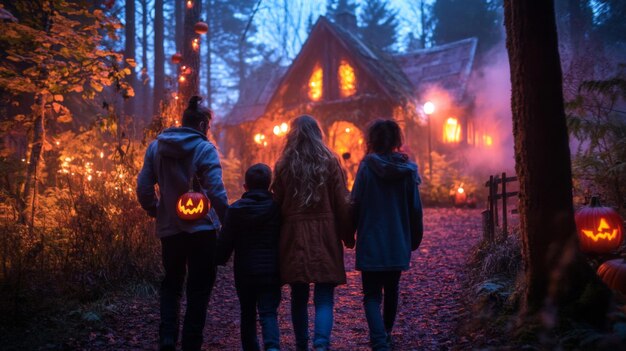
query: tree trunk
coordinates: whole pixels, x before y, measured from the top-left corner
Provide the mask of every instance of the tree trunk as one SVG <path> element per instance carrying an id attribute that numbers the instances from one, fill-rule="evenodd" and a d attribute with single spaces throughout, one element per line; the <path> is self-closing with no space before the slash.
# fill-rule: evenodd
<path id="1" fill-rule="evenodd" d="M 579 255 L 572 203 L 572 180 L 567 128 L 563 103 L 561 70 L 553 2 L 547 1 L 505 0 L 505 18 L 512 87 L 513 130 L 515 141 L 516 169 L 520 186 L 519 200 L 520 222 L 525 270 L 524 310 L 529 315 L 535 315 L 544 308 L 562 313 L 578 299 L 590 282 L 597 282 L 595 274 Z M 589 322 L 599 322 L 604 311 L 598 305 L 585 318 L 597 318 Z"/>
<path id="2" fill-rule="evenodd" d="M 41 93 L 37 98 L 35 103 L 37 108 L 35 112 L 35 118 L 33 128 L 33 136 L 24 189 L 20 202 L 20 210 L 18 222 L 26 225 L 28 216 L 28 199 L 30 198 L 31 205 L 30 232 L 32 232 L 34 225 L 34 220 L 37 191 L 37 175 L 39 163 L 42 157 L 42 153 L 45 136 L 45 105 L 47 96 Z"/>
<path id="3" fill-rule="evenodd" d="M 136 36 L 135 21 L 135 0 L 127 0 L 125 3 L 125 46 L 124 55 L 126 59 L 135 59 L 136 49 L 135 40 Z M 129 98 L 124 101 L 124 114 L 131 117 L 134 113 L 134 103 L 135 99 Z M 127 67 L 131 70 L 131 74 L 127 78 L 129 85 L 134 89 L 136 89 L 136 76 L 134 67 Z M 123 130 L 123 125 L 118 126 L 118 130 Z M 120 119 L 121 125 L 125 119 Z"/>
<path id="4" fill-rule="evenodd" d="M 186 8 L 186 1 L 182 0 L 175 0 L 175 14 L 174 12 L 175 20 L 175 44 L 176 52 L 182 53 L 183 49 L 183 31 L 184 19 Z"/>
<path id="5" fill-rule="evenodd" d="M 164 77 L 165 79 L 164 68 L 165 59 L 164 48 L 164 27 L 163 0 L 155 0 L 154 35 L 154 83 L 153 106 L 153 114 L 160 114 L 160 109 L 161 103 L 164 97 L 165 90 Z M 177 4 L 182 1 L 176 1 Z"/>
<path id="6" fill-rule="evenodd" d="M 147 31 L 148 23 L 148 0 L 141 0 L 142 14 L 142 36 L 141 40 L 142 46 L 142 66 L 140 80 L 142 93 L 141 100 L 141 108 L 142 120 L 144 123 L 149 121 L 151 115 L 150 106 L 150 77 L 148 73 L 148 61 L 147 57 L 148 43 L 148 35 Z"/>
<path id="7" fill-rule="evenodd" d="M 206 98 L 209 107 L 213 106 L 212 105 L 212 56 L 211 56 L 213 32 L 215 27 L 213 26 L 212 13 L 212 0 L 207 0 L 207 15 L 206 22 L 209 26 L 209 30 L 206 36 L 207 58 L 206 62 L 207 90 Z"/>
<path id="8" fill-rule="evenodd" d="M 199 72 L 200 62 L 199 58 L 201 38 L 194 30 L 194 25 L 199 21 L 202 5 L 201 0 L 194 0 L 192 8 L 185 8 L 184 32 L 183 37 L 183 59 L 181 63 L 181 71 L 179 75 L 183 81 L 179 80 L 179 101 L 181 106 L 185 106 L 191 96 L 199 94 Z M 182 67 L 185 67 L 189 73 L 182 72 Z M 195 48 L 193 42 L 198 42 Z"/>

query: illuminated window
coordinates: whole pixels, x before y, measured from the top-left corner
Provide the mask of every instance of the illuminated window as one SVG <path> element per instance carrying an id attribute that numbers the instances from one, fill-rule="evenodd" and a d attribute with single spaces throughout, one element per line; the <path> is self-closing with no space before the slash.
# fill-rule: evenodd
<path id="1" fill-rule="evenodd" d="M 443 143 L 457 143 L 460 141 L 461 129 L 457 119 L 453 117 L 449 117 L 446 121 L 443 128 Z"/>
<path id="2" fill-rule="evenodd" d="M 483 137 L 483 144 L 488 147 L 491 147 L 493 144 L 493 139 L 490 135 L 486 134 L 484 134 Z"/>
<path id="3" fill-rule="evenodd" d="M 323 72 L 322 68 L 318 65 L 316 65 L 311 76 L 309 80 L 309 90 L 308 94 L 310 99 L 314 101 L 319 101 L 323 94 Z"/>
<path id="4" fill-rule="evenodd" d="M 342 60 L 339 66 L 338 72 L 339 74 L 339 80 L 341 96 L 344 97 L 348 97 L 352 95 L 356 92 L 356 76 L 353 68 L 346 60 Z"/>

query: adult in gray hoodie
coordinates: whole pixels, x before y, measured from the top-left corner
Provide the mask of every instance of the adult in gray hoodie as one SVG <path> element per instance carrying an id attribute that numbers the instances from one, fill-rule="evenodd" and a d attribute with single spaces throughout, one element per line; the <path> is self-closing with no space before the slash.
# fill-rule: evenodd
<path id="1" fill-rule="evenodd" d="M 186 273 L 188 271 L 186 288 L 187 304 L 182 333 L 182 350 L 200 350 L 203 339 L 202 334 L 205 322 L 208 302 L 215 279 L 215 263 L 216 232 L 228 206 L 226 193 L 222 178 L 222 171 L 216 147 L 206 139 L 212 116 L 212 111 L 199 105 L 202 98 L 195 96 L 190 99 L 188 108 L 184 111 L 181 128 L 170 128 L 165 130 L 149 145 L 145 155 L 144 164 L 137 181 L 137 197 L 142 207 L 151 216 L 156 218 L 156 232 L 162 243 L 162 258 L 165 274 L 160 291 L 160 301 L 161 321 L 159 330 L 160 350 L 175 350 L 179 329 L 179 305 Z M 184 220 L 177 217 L 176 206 L 178 198 L 189 190 L 190 180 L 194 190 L 204 192 L 211 204 L 211 208 L 205 217 L 195 220 Z M 158 184 L 158 195 L 155 189 L 155 184 Z"/>

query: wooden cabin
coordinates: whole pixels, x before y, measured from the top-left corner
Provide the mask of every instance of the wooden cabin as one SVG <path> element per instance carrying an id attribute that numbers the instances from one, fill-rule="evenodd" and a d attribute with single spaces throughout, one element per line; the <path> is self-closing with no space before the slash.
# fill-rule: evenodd
<path id="1" fill-rule="evenodd" d="M 473 143 L 475 138 L 473 123 L 463 112 L 470 104 L 465 92 L 471 71 L 477 40 L 470 38 L 445 45 L 392 56 L 368 44 L 349 29 L 333 22 L 322 16 L 316 23 L 300 52 L 289 67 L 279 67 L 267 64 L 251 74 L 237 104 L 225 118 L 218 122 L 220 147 L 226 155 L 233 153 L 241 160 L 243 168 L 257 162 L 264 162 L 273 166 L 283 146 L 290 120 L 302 114 L 311 114 L 320 122 L 328 144 L 341 158 L 351 183 L 365 151 L 364 132 L 369 122 L 378 118 L 394 118 L 404 130 L 406 151 L 415 158 L 423 171 L 427 168 L 428 142 L 428 117 L 431 121 L 432 151 L 451 152 Z M 423 113 L 423 104 L 436 86 L 437 93 L 447 95 L 447 103 L 430 116 Z"/>

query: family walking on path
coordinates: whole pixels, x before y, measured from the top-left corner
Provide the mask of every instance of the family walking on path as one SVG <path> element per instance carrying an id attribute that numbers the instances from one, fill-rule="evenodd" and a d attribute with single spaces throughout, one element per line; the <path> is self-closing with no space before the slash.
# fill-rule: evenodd
<path id="1" fill-rule="evenodd" d="M 224 264 L 234 250 L 235 284 L 241 312 L 241 345 L 244 350 L 261 350 L 256 335 L 256 310 L 258 310 L 265 350 L 280 350 L 280 334 L 277 311 L 281 300 L 281 285 L 289 284 L 291 294 L 291 317 L 297 350 L 309 350 L 308 301 L 312 282 L 315 319 L 312 345 L 315 350 L 331 349 L 335 286 L 346 283 L 343 246 L 356 249 L 356 268 L 361 272 L 364 309 L 373 350 L 389 350 L 392 346 L 391 334 L 398 308 L 400 274 L 409 268 L 411 253 L 419 247 L 423 233 L 422 210 L 418 188 L 420 181 L 416 165 L 401 152 L 402 140 L 400 127 L 392 120 L 377 120 L 369 128 L 366 135 L 367 153 L 359 166 L 352 194 L 347 191 L 345 177 L 338 158 L 324 143 L 320 127 L 313 117 L 304 115 L 292 120 L 283 152 L 276 165 L 274 179 L 268 165 L 258 164 L 245 171 L 246 193 L 228 208 L 217 151 L 206 137 L 212 116 L 211 111 L 200 106 L 200 98 L 193 97 L 183 115 L 183 127 L 166 129 L 147 149 L 143 168 L 138 177 L 137 194 L 142 207 L 157 220 L 157 235 L 161 238 L 165 276 L 161 288 L 161 321 L 159 332 L 161 350 L 174 350 L 178 339 L 179 302 L 182 295 L 184 278 L 187 270 L 187 305 L 182 331 L 182 350 L 199 350 L 203 340 L 202 336 L 209 298 L 215 279 L 215 263 Z M 194 220 L 182 219 L 176 215 L 177 200 L 189 190 L 203 193 L 212 208 L 206 215 Z M 159 188 L 159 196 L 154 192 L 156 183 Z"/>

